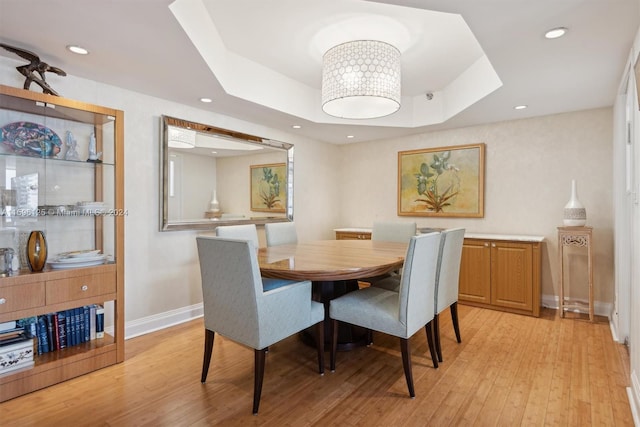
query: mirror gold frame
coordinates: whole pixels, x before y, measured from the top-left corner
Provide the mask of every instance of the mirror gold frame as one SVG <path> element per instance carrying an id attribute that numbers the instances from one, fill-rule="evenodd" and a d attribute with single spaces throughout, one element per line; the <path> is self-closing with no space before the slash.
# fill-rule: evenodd
<path id="1" fill-rule="evenodd" d="M 292 144 L 282 142 L 221 128 L 163 115 L 161 119 L 160 188 L 161 207 L 160 231 L 191 230 L 211 230 L 222 225 L 249 224 L 253 223 L 258 225 L 273 222 L 282 222 L 293 221 L 293 158 L 294 148 Z M 194 130 L 197 138 L 213 138 L 224 143 L 246 145 L 250 149 L 260 149 L 262 155 L 272 153 L 279 158 L 278 151 L 283 151 L 282 162 L 286 165 L 285 194 L 282 201 L 284 209 L 273 212 L 256 212 L 248 206 L 241 216 L 226 218 L 222 215 L 209 215 L 204 206 L 202 210 L 202 217 L 175 218 L 170 212 L 170 193 L 173 188 L 174 167 L 170 167 L 170 156 L 178 152 L 188 153 L 190 149 L 183 149 L 170 147 L 169 137 L 170 131 L 177 132 L 187 131 L 192 134 Z M 252 163 L 245 171 L 234 171 L 234 175 L 246 176 L 249 180 L 250 170 L 254 163 L 262 163 L 257 154 L 250 155 L 245 159 L 231 151 L 222 149 L 223 154 L 215 154 L 216 161 L 240 159 L 242 163 Z M 250 189 L 248 185 L 246 189 L 242 188 L 238 191 L 244 193 L 248 205 L 250 197 Z M 199 177 L 189 177 L 190 182 L 199 182 Z M 217 167 L 215 173 L 218 174 L 221 168 Z M 218 187 L 218 176 L 214 185 Z M 186 173 L 189 168 L 185 168 L 182 172 Z M 211 189 L 202 189 L 210 193 Z M 206 180 L 201 181 L 205 183 L 206 188 Z"/>

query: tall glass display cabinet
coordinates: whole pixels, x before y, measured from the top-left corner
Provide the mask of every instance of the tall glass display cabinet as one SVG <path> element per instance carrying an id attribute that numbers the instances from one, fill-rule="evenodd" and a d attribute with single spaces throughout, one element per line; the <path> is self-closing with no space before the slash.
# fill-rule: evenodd
<path id="1" fill-rule="evenodd" d="M 40 93 L 0 85 L 0 170 L 3 174 L 0 178 L 0 387 L 0 402 L 120 362 L 124 361 L 124 223 L 127 212 L 124 206 L 124 116 L 122 111 Z"/>

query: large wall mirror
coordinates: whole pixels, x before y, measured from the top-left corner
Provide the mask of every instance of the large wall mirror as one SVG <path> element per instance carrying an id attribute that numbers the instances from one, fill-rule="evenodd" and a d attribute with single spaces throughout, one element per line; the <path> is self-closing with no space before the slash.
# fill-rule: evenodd
<path id="1" fill-rule="evenodd" d="M 294 145 L 162 115 L 161 174 L 161 230 L 212 229 L 220 225 L 251 223 L 260 224 L 293 220 L 293 146 Z"/>

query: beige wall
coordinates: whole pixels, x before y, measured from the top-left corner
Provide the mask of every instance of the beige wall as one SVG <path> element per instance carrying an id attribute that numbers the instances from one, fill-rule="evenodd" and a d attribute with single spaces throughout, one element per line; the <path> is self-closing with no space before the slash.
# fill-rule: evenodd
<path id="1" fill-rule="evenodd" d="M 374 220 L 385 219 L 416 220 L 419 226 L 449 227 L 462 226 L 473 232 L 541 235 L 545 237 L 545 248 L 542 253 L 542 294 L 548 298 L 557 294 L 557 226 L 562 226 L 563 208 L 569 198 L 571 178 L 577 180 L 579 197 L 587 211 L 587 225 L 594 227 L 595 263 L 594 267 L 595 297 L 601 309 L 606 309 L 613 300 L 612 127 L 612 109 L 605 108 L 428 133 L 394 139 L 344 145 L 340 147 L 341 154 L 337 169 L 341 181 L 340 206 L 342 226 L 371 226 Z M 482 219 L 410 217 L 397 217 L 397 151 L 480 143 L 486 143 L 485 194 L 485 215 Z"/>

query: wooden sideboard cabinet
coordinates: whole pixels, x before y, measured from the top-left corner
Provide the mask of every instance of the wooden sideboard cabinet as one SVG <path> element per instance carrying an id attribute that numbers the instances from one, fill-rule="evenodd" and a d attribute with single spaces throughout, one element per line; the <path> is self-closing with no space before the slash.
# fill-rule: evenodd
<path id="1" fill-rule="evenodd" d="M 467 235 L 464 240 L 459 283 L 459 303 L 500 310 L 539 317 L 540 312 L 540 273 L 541 269 L 540 250 L 543 238 L 536 236 Z"/>
<path id="2" fill-rule="evenodd" d="M 344 228 L 340 229 L 335 229 L 336 240 L 371 240 L 371 229 L 361 228 Z"/>
<path id="3" fill-rule="evenodd" d="M 0 85 L 0 125 L 3 129 L 3 140 L 0 149 L 0 169 L 12 183 L 2 187 L 0 223 L 0 247 L 13 247 L 20 268 L 0 277 L 0 323 L 29 319 L 60 324 L 74 313 L 74 322 L 89 326 L 89 333 L 74 335 L 74 340 L 63 348 L 62 343 L 69 336 L 65 329 L 48 329 L 53 350 L 38 352 L 38 339 L 33 339 L 34 359 L 20 369 L 0 371 L 0 402 L 124 361 L 124 218 L 127 214 L 124 205 L 124 113 L 119 110 L 88 104 L 60 97 Z M 25 262 L 26 248 L 22 239 L 32 230 L 42 230 L 46 237 L 48 251 L 47 264 L 41 272 L 31 272 Z M 107 326 L 103 337 L 91 334 L 91 311 L 103 311 Z M 45 342 L 48 328 L 39 328 L 37 336 L 44 330 L 41 343 Z M 99 314 L 95 316 L 97 324 L 103 317 Z M 62 253 L 67 253 L 66 257 L 56 258 Z M 39 137 L 40 145 L 34 143 Z"/>

